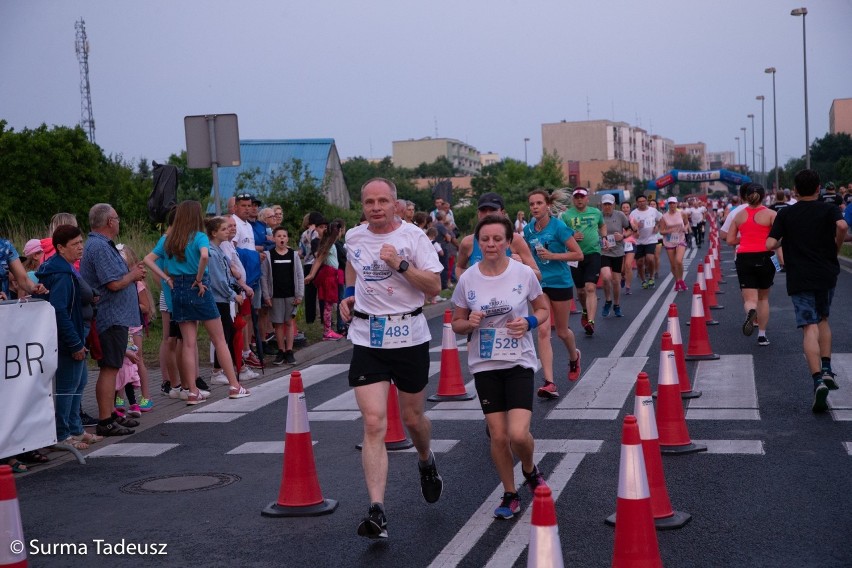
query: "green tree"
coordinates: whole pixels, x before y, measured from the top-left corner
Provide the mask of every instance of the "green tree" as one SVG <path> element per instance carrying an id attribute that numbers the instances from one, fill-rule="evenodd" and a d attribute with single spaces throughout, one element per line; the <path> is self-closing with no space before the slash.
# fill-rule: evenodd
<path id="1" fill-rule="evenodd" d="M 838 160 L 835 169 L 836 183 L 845 185 L 852 182 L 852 156 L 844 156 Z"/>
<path id="2" fill-rule="evenodd" d="M 629 178 L 624 172 L 619 170 L 614 166 L 602 173 L 602 188 L 614 188 L 626 186 L 629 180 Z"/>

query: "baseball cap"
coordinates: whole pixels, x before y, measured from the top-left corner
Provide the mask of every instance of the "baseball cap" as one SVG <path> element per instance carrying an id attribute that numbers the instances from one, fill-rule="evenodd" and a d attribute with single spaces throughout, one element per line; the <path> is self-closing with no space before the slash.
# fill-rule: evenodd
<path id="1" fill-rule="evenodd" d="M 669 197 L 666 201 L 666 203 L 678 203 L 678 199 L 676 197 L 672 196 L 673 197 Z"/>
<path id="2" fill-rule="evenodd" d="M 483 194 L 479 199 L 477 209 L 488 208 L 494 209 L 499 211 L 504 209 L 504 200 L 499 194 L 491 192 Z"/>
<path id="3" fill-rule="evenodd" d="M 235 201 L 249 200 L 253 203 L 260 203 L 260 201 L 252 194 L 246 192 L 235 195 Z"/>
<path id="4" fill-rule="evenodd" d="M 572 195 L 573 196 L 588 196 L 588 190 L 582 187 L 578 187 L 573 190 Z"/>
<path id="5" fill-rule="evenodd" d="M 615 202 L 615 197 L 610 194 L 606 194 L 602 196 L 601 201 L 602 204 L 614 204 Z"/>

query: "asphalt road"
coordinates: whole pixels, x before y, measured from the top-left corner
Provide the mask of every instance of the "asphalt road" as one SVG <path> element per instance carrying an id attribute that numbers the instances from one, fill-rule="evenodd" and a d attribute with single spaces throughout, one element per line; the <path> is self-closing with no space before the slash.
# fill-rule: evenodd
<path id="1" fill-rule="evenodd" d="M 313 449 L 323 496 L 340 502 L 330 516 L 271 519 L 259 513 L 279 495 L 287 408 L 287 372 L 269 373 L 253 396 L 241 401 L 209 402 L 194 408 L 173 404 L 170 412 L 144 416 L 146 427 L 135 435 L 90 450 L 86 466 L 69 461 L 16 479 L 30 566 L 526 566 L 531 495 L 522 487 L 522 514 L 507 522 L 490 518 L 502 491 L 491 463 L 482 419 L 475 403 L 430 403 L 437 460 L 446 487 L 440 501 L 430 506 L 421 498 L 415 453 L 391 453 L 386 503 L 390 539 L 370 542 L 354 532 L 368 505 L 358 449 L 362 426 L 352 408 L 345 373 L 351 350 L 339 343 L 303 367 Z M 852 328 L 845 324 L 852 316 L 850 268 L 842 271 L 832 311 L 834 362 L 841 389 L 831 394 L 832 412 L 815 416 L 810 409 L 812 384 L 801 351 L 801 333 L 795 328 L 792 305 L 784 289 L 784 274 L 778 274 L 771 298 L 770 346 L 760 347 L 740 332 L 744 317 L 729 249 L 724 249 L 722 268 L 727 280 L 718 299 L 726 308 L 712 311 L 720 325 L 709 328 L 710 345 L 722 358 L 716 364 L 688 362 L 689 375 L 703 396 L 685 404 L 690 438 L 707 442 L 712 451 L 662 458 L 673 508 L 690 513 L 694 519 L 682 529 L 657 533 L 663 563 L 668 566 L 852 567 L 852 421 Z M 691 294 L 670 292 L 673 282 L 660 278 L 658 290 L 635 290 L 622 301 L 625 318 L 599 318 L 595 337 L 583 337 L 578 315 L 571 319 L 583 356 L 583 377 L 569 385 L 565 350 L 555 346 L 557 383 L 563 396 L 557 401 L 535 400 L 533 422 L 539 465 L 555 495 L 560 538 L 566 566 L 610 566 L 615 533 L 603 520 L 615 511 L 622 421 L 633 408 L 633 390 L 613 387 L 617 377 L 634 381 L 637 368 L 646 371 L 656 385 L 661 331 L 666 327 L 664 312 L 671 300 L 678 306 L 684 343 L 688 342 Z M 123 542 L 165 545 L 165 555 L 115 554 L 114 546 Z M 431 318 L 433 368 L 440 362 L 441 318 Z M 144 483 L 157 476 L 188 476 L 158 483 Z M 692 287 L 697 262 L 692 261 L 686 281 Z M 438 388 L 438 373 L 430 379 L 429 394 Z M 467 382 L 466 353 L 461 351 L 462 368 Z M 203 490 L 192 490 L 195 483 L 215 484 Z"/>

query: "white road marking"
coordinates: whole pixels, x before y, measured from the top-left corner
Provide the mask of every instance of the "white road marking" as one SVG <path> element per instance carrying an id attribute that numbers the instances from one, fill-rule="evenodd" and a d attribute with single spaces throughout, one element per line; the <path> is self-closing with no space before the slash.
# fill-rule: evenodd
<path id="1" fill-rule="evenodd" d="M 633 356 L 643 357 L 647 356 L 652 346 L 655 345 L 659 346 L 661 333 L 666 329 L 661 330 L 664 320 L 667 324 L 669 305 L 674 302 L 677 292 L 672 288 L 661 304 L 657 314 L 652 321 L 637 349 Z M 695 250 L 693 248 L 687 255 L 684 260 L 684 274 L 687 271 L 695 254 Z M 665 280 L 664 285 L 668 283 L 668 279 Z"/>
<path id="2" fill-rule="evenodd" d="M 851 457 L 852 455 L 852 442 L 844 442 L 844 447 L 847 452 Z"/>
<path id="3" fill-rule="evenodd" d="M 285 450 L 285 442 L 279 441 L 256 441 L 254 442 L 246 442 L 226 453 L 226 455 L 253 454 L 283 454 Z M 318 442 L 312 439 L 312 445 L 316 445 Z"/>
<path id="4" fill-rule="evenodd" d="M 166 421 L 167 424 L 176 423 L 227 423 L 246 415 L 246 413 L 228 413 L 224 412 L 212 413 L 205 413 L 193 411 Z"/>
<path id="5" fill-rule="evenodd" d="M 498 484 L 484 502 L 431 563 L 429 568 L 453 568 L 459 564 L 486 532 L 493 522 L 493 509 L 503 495 L 503 484 Z M 556 452 L 566 453 L 547 479 L 555 502 L 588 451 L 598 452 L 603 442 L 599 440 L 536 440 L 535 462 L 540 462 L 545 453 Z M 517 524 L 492 557 L 488 566 L 512 566 L 528 544 L 532 507 L 528 505 Z M 520 478 L 520 462 L 515 468 L 515 477 Z M 531 499 L 526 494 L 524 500 L 531 504 Z"/>
<path id="6" fill-rule="evenodd" d="M 647 362 L 647 357 L 608 357 L 596 359 L 580 380 L 547 416 L 547 419 L 587 419 L 610 420 L 615 419 L 622 408 L 636 381 L 637 376 Z"/>
<path id="7" fill-rule="evenodd" d="M 707 445 L 707 454 L 738 454 L 765 455 L 764 441 L 760 440 L 702 440 L 692 439 L 693 443 L 701 445 Z"/>
<path id="8" fill-rule="evenodd" d="M 179 446 L 179 444 L 165 443 L 116 443 L 97 450 L 85 456 L 89 458 L 120 457 L 156 457 L 170 450 Z"/>
<path id="9" fill-rule="evenodd" d="M 835 421 L 852 421 L 852 386 L 849 379 L 852 378 L 852 354 L 848 353 L 834 353 L 832 356 L 832 366 L 833 370 L 836 374 L 836 379 L 840 388 L 837 390 L 830 391 L 828 399 L 831 414 Z"/>
<path id="10" fill-rule="evenodd" d="M 694 388 L 703 392 L 701 397 L 690 400 L 686 415 L 686 419 L 723 420 L 760 420 L 754 372 L 753 356 L 748 354 L 722 355 L 719 360 L 699 362 L 693 381 Z"/>

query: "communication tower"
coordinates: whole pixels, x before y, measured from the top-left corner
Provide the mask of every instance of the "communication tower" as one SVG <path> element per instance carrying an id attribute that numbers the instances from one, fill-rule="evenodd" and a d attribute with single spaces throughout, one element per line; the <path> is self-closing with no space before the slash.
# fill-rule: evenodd
<path id="1" fill-rule="evenodd" d="M 91 143 L 95 143 L 95 124 L 93 116 L 90 87 L 88 58 L 89 46 L 85 29 L 85 21 L 81 18 L 75 25 L 76 34 L 75 49 L 80 69 L 81 118 L 80 123 L 81 127 L 85 130 Z"/>

